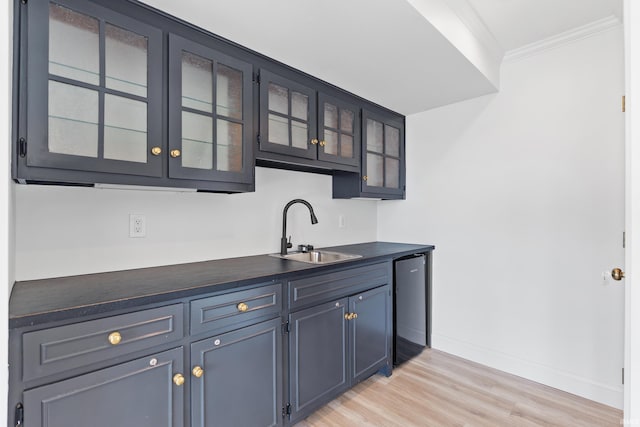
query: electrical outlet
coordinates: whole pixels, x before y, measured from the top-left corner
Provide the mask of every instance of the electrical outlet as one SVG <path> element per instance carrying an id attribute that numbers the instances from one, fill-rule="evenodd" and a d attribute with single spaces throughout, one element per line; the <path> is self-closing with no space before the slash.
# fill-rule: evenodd
<path id="1" fill-rule="evenodd" d="M 130 220 L 129 225 L 129 238 L 137 238 L 146 237 L 146 219 L 144 215 L 138 214 L 130 214 L 129 217 Z"/>

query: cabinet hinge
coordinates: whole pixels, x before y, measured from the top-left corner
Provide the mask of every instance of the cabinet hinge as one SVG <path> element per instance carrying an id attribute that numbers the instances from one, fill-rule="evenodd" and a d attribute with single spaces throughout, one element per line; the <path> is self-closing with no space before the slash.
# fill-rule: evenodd
<path id="1" fill-rule="evenodd" d="M 282 324 L 282 334 L 288 334 L 290 331 L 290 324 L 288 321 Z"/>
<path id="2" fill-rule="evenodd" d="M 623 231 L 622 240 L 622 248 L 626 248 L 626 232 Z"/>
<path id="3" fill-rule="evenodd" d="M 622 368 L 622 384 L 624 384 L 624 368 Z"/>
<path id="4" fill-rule="evenodd" d="M 18 403 L 16 406 L 15 411 L 15 427 L 19 427 L 23 426 L 24 422 L 24 409 L 22 403 Z"/>
<path id="5" fill-rule="evenodd" d="M 622 103 L 621 108 L 622 106 L 622 112 L 626 112 L 626 96 L 623 95 L 622 98 Z"/>
<path id="6" fill-rule="evenodd" d="M 19 156 L 21 157 L 25 157 L 27 153 L 27 142 L 25 138 L 23 137 L 22 136 L 19 140 Z"/>
<path id="7" fill-rule="evenodd" d="M 253 77 L 253 81 L 259 85 L 261 82 L 260 73 L 255 73 Z"/>
<path id="8" fill-rule="evenodd" d="M 288 416 L 290 420 L 291 410 L 291 406 L 288 402 L 286 406 L 282 408 L 282 417 Z"/>
<path id="9" fill-rule="evenodd" d="M 258 146 L 261 142 L 261 138 L 260 134 L 257 134 L 257 140 Z"/>

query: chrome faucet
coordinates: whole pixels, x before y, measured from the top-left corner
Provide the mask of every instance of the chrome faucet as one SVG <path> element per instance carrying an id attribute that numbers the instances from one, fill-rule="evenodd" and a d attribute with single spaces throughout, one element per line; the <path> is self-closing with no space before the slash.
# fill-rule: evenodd
<path id="1" fill-rule="evenodd" d="M 286 236 L 287 216 L 288 209 L 294 204 L 299 203 L 304 204 L 310 210 L 311 224 L 317 224 L 318 220 L 310 203 L 302 199 L 294 199 L 287 203 L 284 208 L 283 212 L 282 233 L 281 244 L 281 248 L 280 255 L 287 255 L 287 249 L 292 247 L 292 243 L 288 240 Z"/>

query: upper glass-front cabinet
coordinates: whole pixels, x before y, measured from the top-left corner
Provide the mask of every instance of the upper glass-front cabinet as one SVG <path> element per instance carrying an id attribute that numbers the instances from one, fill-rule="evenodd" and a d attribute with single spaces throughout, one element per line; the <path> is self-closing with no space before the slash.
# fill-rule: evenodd
<path id="1" fill-rule="evenodd" d="M 318 140 L 318 159 L 335 163 L 357 166 L 359 165 L 361 144 L 360 135 L 360 119 L 359 108 L 342 100 L 319 93 L 318 98 L 318 118 Z"/>
<path id="2" fill-rule="evenodd" d="M 27 164 L 32 166 L 152 176 L 162 176 L 162 73 L 162 39 L 160 30 L 86 1 L 64 0 L 53 2 L 36 0 L 29 2 L 28 29 L 27 81 L 28 85 L 26 150 Z"/>
<path id="3" fill-rule="evenodd" d="M 404 194 L 404 125 L 400 121 L 363 111 L 363 132 L 362 181 L 362 191 L 383 194 Z"/>
<path id="4" fill-rule="evenodd" d="M 310 159 L 317 159 L 317 146 L 319 142 L 317 135 L 316 98 L 315 90 L 265 70 L 261 70 L 260 75 L 260 150 Z"/>
<path id="5" fill-rule="evenodd" d="M 251 127 L 253 118 L 252 111 L 252 65 L 228 56 L 202 45 L 170 33 L 169 45 L 169 177 L 176 178 L 248 183 L 252 182 L 253 160 Z"/>

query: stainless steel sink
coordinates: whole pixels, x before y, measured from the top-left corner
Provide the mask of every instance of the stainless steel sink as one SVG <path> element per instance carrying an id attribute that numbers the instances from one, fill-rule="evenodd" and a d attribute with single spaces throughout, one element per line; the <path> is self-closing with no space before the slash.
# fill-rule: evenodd
<path id="1" fill-rule="evenodd" d="M 360 255 L 351 254 L 320 250 L 313 250 L 308 252 L 291 252 L 286 255 L 276 254 L 271 254 L 271 256 L 280 258 L 314 264 L 327 264 L 339 262 L 363 257 Z"/>

